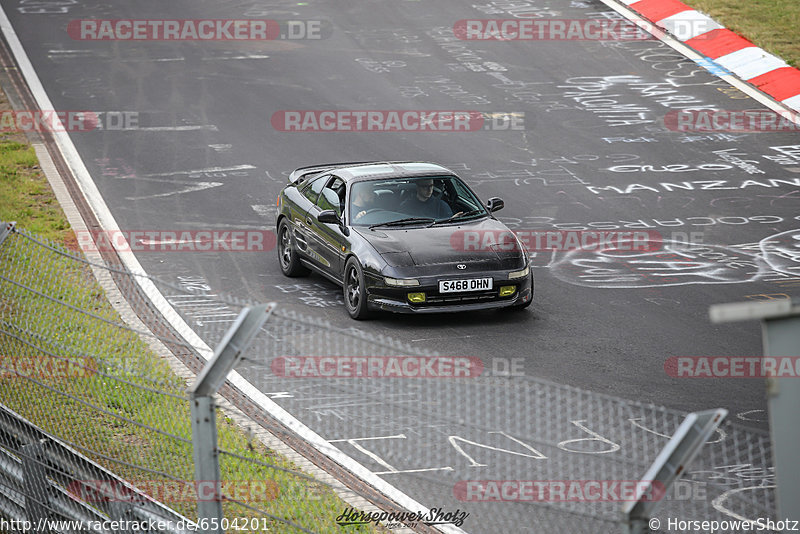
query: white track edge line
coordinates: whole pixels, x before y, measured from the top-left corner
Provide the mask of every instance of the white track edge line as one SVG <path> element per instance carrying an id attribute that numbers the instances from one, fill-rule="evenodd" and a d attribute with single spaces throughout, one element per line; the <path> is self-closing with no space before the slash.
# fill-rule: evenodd
<path id="1" fill-rule="evenodd" d="M 293 416 L 243 378 L 236 370 L 229 375 L 228 380 L 254 402 L 307 441 L 317 450 L 341 465 L 392 500 L 411 511 L 419 511 L 427 515 L 429 509 L 374 474 L 365 467 L 331 445 L 322 437 Z M 115 220 L 70 138 L 66 131 L 52 132 L 58 147 L 75 176 L 82 193 L 105 231 L 116 232 L 123 237 Z M 40 80 L 4 10 L 0 4 L 0 26 L 34 97 L 41 110 L 54 110 L 52 104 Z M 208 360 L 214 352 L 182 319 L 150 279 L 142 276 L 133 276 L 153 304 L 179 333 Z M 127 239 L 115 240 L 114 245 L 125 267 L 134 274 L 147 275 L 127 244 Z M 453 525 L 435 525 L 438 530 L 454 534 L 464 534 L 463 530 Z"/>

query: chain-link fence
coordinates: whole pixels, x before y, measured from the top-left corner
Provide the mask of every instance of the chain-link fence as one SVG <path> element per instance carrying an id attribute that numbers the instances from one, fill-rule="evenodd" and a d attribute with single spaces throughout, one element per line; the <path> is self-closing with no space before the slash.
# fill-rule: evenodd
<path id="1" fill-rule="evenodd" d="M 458 527 L 467 532 L 532 532 L 617 533 L 623 530 L 621 506 L 684 417 L 681 413 L 523 376 L 489 376 L 490 358 L 447 358 L 356 328 L 341 328 L 278 308 L 259 333 L 223 389 L 217 421 L 226 531 L 308 532 L 369 531 L 383 528 L 351 509 L 398 511 L 410 506 L 398 496 L 408 495 L 440 516 L 406 523 L 419 532 Z M 13 228 L 0 247 L 0 404 L 29 423 L 25 440 L 3 423 L 0 444 L 0 517 L 24 516 L 33 504 L 50 518 L 70 517 L 52 497 L 67 498 L 101 516 L 135 518 L 130 505 L 171 520 L 197 519 L 197 500 L 214 497 L 206 481 L 195 481 L 187 387 L 247 302 L 221 295 L 199 279 L 172 285 L 69 251 Z M 725 422 L 680 479 L 661 499 L 657 515 L 682 521 L 774 519 L 775 499 L 769 435 Z M 31 463 L 24 447 L 50 440 L 46 448 L 71 451 L 71 469 L 37 452 Z M 26 465 L 44 465 L 47 490 L 28 485 L 21 473 Z M 740 531 L 729 523 L 718 532 Z M 315 472 L 315 478 L 299 470 L 300 465 Z M 313 464 L 333 474 L 326 479 Z M 362 465 L 357 467 L 341 459 L 346 456 Z M 164 505 L 155 505 L 137 491 Z"/>
<path id="2" fill-rule="evenodd" d="M 197 500 L 214 497 L 212 481 L 195 481 L 192 457 L 192 433 L 186 389 L 192 374 L 181 369 L 164 349 L 179 355 L 183 364 L 196 373 L 209 353 L 201 344 L 190 345 L 155 308 L 134 276 L 116 267 L 93 265 L 69 251 L 14 229 L 0 246 L 0 350 L 1 360 L 0 397 L 2 403 L 65 447 L 111 471 L 135 487 L 185 517 L 197 519 Z M 257 431 L 234 425 L 235 413 L 218 414 L 221 487 L 225 504 L 226 530 L 293 532 L 329 532 L 339 530 L 336 520 L 345 507 L 330 484 L 310 477 L 265 444 Z M 123 482 L 103 477 L 86 479 L 62 473 L 60 491 L 94 509 L 107 509 L 108 502 L 135 503 L 138 498 Z M 243 303 L 217 298 L 213 312 L 204 297 L 177 287 L 159 286 L 162 292 L 205 314 L 207 340 L 214 346 L 225 331 L 224 323 L 214 322 L 228 313 L 237 314 Z M 94 268 L 102 285 L 116 283 L 130 300 L 130 306 L 109 306 L 105 292 L 91 274 Z M 11 435 L 2 445 L 19 466 L 23 465 L 25 441 Z M 70 518 L 42 493 L 27 496 L 51 517 Z M 6 477 L 4 487 L 22 504 L 22 480 Z"/>

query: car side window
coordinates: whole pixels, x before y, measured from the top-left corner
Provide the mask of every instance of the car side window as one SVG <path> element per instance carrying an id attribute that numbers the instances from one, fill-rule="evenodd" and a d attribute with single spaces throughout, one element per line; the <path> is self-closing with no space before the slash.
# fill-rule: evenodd
<path id="1" fill-rule="evenodd" d="M 457 200 L 458 204 L 457 209 L 464 209 L 468 211 L 484 209 L 480 202 L 475 201 L 474 197 L 459 180 L 450 180 L 449 183 L 453 190 L 454 196 L 453 200 Z"/>
<path id="2" fill-rule="evenodd" d="M 317 178 L 306 184 L 304 188 L 302 188 L 301 192 L 306 198 L 312 202 L 316 203 L 318 197 L 325 184 L 330 177 L 330 175 L 326 175 Z"/>
<path id="3" fill-rule="evenodd" d="M 344 204 L 345 184 L 341 178 L 335 177 L 327 186 L 323 188 L 317 200 L 316 205 L 322 210 L 334 210 L 339 217 L 341 218 Z"/>

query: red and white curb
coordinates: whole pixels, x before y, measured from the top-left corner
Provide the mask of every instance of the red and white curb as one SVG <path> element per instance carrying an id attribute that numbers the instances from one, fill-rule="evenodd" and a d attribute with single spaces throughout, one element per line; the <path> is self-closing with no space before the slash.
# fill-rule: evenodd
<path id="1" fill-rule="evenodd" d="M 733 74 L 785 106 L 800 112 L 800 70 L 790 66 L 782 59 L 765 51 L 732 31 L 725 28 L 712 19 L 678 0 L 616 0 L 655 25 L 667 31 L 676 39 L 698 53 L 705 59 L 714 63 Z"/>

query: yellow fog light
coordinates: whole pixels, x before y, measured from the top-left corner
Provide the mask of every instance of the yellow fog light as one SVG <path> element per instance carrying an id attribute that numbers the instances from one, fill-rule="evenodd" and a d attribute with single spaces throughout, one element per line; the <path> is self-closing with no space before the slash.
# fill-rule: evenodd
<path id="1" fill-rule="evenodd" d="M 512 295 L 516 292 L 516 286 L 501 286 L 499 292 L 499 296 L 502 297 L 506 297 Z"/>
<path id="2" fill-rule="evenodd" d="M 408 293 L 407 297 L 410 303 L 424 303 L 426 300 L 426 296 L 424 292 L 418 292 L 414 293 Z"/>

